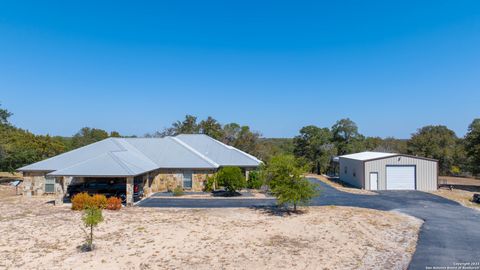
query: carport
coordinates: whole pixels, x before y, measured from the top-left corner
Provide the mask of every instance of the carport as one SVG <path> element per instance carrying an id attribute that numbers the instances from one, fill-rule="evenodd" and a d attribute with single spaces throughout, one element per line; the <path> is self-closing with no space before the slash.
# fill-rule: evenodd
<path id="1" fill-rule="evenodd" d="M 55 202 L 57 204 L 61 204 L 66 196 L 68 186 L 73 183 L 98 183 L 120 183 L 124 181 L 125 185 L 126 205 L 129 206 L 133 205 L 134 200 L 133 196 L 134 192 L 134 176 L 103 176 L 81 175 L 73 175 L 63 176 L 55 175 L 53 179 L 55 179 L 55 184 L 54 191 L 56 199 Z"/>

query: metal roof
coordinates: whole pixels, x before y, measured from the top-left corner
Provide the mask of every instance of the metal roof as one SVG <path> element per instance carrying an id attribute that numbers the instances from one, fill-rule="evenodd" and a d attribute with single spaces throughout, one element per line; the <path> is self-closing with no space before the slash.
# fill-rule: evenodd
<path id="1" fill-rule="evenodd" d="M 367 152 L 362 152 L 353 154 L 343 155 L 338 158 L 346 158 L 350 159 L 363 161 L 373 159 L 388 157 L 395 156 L 399 154 L 393 153 L 373 152 L 365 151 Z"/>
<path id="2" fill-rule="evenodd" d="M 175 137 L 153 138 L 109 138 L 59 155 L 18 169 L 18 171 L 48 171 L 51 176 L 134 176 L 158 169 L 179 169 L 183 168 L 198 169 L 214 169 L 224 166 L 256 167 L 262 162 L 254 157 L 231 146 L 226 145 L 205 135 L 197 134 L 193 135 L 179 135 Z"/>

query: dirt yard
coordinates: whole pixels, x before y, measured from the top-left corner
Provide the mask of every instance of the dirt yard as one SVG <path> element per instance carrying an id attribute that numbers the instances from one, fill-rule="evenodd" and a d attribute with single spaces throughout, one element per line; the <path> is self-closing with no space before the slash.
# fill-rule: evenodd
<path id="1" fill-rule="evenodd" d="M 278 215 L 265 210 L 243 209 L 167 209 L 125 208 L 118 212 L 104 211 L 105 220 L 95 232 L 95 252 L 81 253 L 78 248 L 84 241 L 80 212 L 73 212 L 66 206 L 53 206 L 46 197 L 29 199 L 14 195 L 13 190 L 0 186 L 0 269 L 406 269 L 414 251 L 421 221 L 397 213 L 345 207 L 311 207 L 302 215 Z"/>
<path id="2" fill-rule="evenodd" d="M 457 202 L 467 207 L 474 208 L 472 209 L 480 210 L 480 204 L 479 204 L 472 202 L 473 194 L 478 193 L 480 193 L 480 192 L 474 192 L 465 190 L 457 189 L 450 190 L 448 189 L 438 189 L 437 191 L 431 192 L 434 194 Z"/>

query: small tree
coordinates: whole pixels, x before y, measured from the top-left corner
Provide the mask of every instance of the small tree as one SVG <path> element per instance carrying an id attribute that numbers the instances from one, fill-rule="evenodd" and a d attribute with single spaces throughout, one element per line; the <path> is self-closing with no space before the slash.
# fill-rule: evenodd
<path id="1" fill-rule="evenodd" d="M 85 209 L 82 219 L 85 226 L 86 227 L 90 229 L 90 233 L 88 234 L 87 235 L 87 242 L 86 249 L 89 251 L 93 250 L 93 228 L 103 221 L 102 211 L 100 208 L 94 207 L 89 207 Z"/>
<path id="2" fill-rule="evenodd" d="M 297 211 L 297 206 L 300 204 L 306 204 L 314 197 L 318 195 L 317 187 L 302 176 L 307 171 L 307 167 L 300 165 L 298 160 L 293 155 L 279 155 L 272 158 L 268 164 L 262 168 L 262 173 L 266 180 L 272 192 L 277 199 L 278 203 L 282 205 L 290 203 L 293 204 L 293 211 Z"/>
<path id="3" fill-rule="evenodd" d="M 225 167 L 221 169 L 220 169 L 217 174 L 216 179 L 217 180 L 219 185 L 223 186 L 229 192 L 233 193 L 236 191 L 246 187 L 246 182 L 245 178 L 242 173 L 241 169 L 237 167 Z"/>

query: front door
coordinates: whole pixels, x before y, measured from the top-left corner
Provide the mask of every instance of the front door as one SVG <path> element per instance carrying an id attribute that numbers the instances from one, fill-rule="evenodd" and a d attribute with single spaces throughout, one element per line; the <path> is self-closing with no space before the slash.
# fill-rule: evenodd
<path id="1" fill-rule="evenodd" d="M 370 175 L 370 190 L 377 190 L 378 188 L 378 173 L 376 172 L 371 172 Z"/>
<path id="2" fill-rule="evenodd" d="M 190 172 L 184 172 L 183 175 L 183 188 L 187 189 L 191 189 L 192 187 L 192 173 Z"/>

